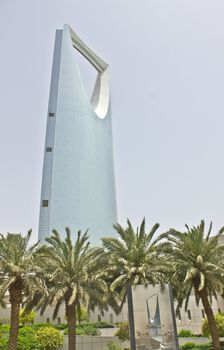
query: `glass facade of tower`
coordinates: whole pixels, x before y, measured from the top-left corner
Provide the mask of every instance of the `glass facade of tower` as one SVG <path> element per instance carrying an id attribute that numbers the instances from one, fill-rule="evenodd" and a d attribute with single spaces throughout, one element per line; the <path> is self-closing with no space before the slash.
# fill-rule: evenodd
<path id="1" fill-rule="evenodd" d="M 84 231 L 88 228 L 92 242 L 97 243 L 100 237 L 112 234 L 113 230 L 112 226 L 117 220 L 115 188 L 113 156 L 110 99 L 109 94 L 108 65 L 92 52 L 76 35 L 69 26 L 65 25 L 63 30 L 57 30 L 56 34 L 48 112 L 42 184 L 40 208 L 39 239 L 43 240 L 46 236 L 50 235 L 51 230 L 56 229 L 63 235 L 65 227 L 69 227 L 75 235 L 78 230 Z M 88 97 L 74 53 L 77 48 L 95 67 L 99 71 L 91 102 Z"/>

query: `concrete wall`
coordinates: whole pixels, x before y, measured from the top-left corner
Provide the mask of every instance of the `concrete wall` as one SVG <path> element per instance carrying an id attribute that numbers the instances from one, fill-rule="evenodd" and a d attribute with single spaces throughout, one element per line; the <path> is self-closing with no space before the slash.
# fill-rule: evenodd
<path id="1" fill-rule="evenodd" d="M 181 319 L 178 317 L 176 317 L 177 330 L 186 329 L 190 329 L 193 333 L 200 334 L 201 332 L 201 328 L 203 320 L 204 320 L 202 310 L 203 310 L 203 306 L 200 301 L 199 306 L 196 306 L 195 299 L 194 295 L 191 295 L 189 301 L 187 311 L 185 311 L 185 304 L 181 309 Z M 90 318 L 92 322 L 97 322 L 99 318 L 103 321 L 110 322 L 111 316 L 113 319 L 113 323 L 127 321 L 128 319 L 128 311 L 127 304 L 124 304 L 124 307 L 119 315 L 114 314 L 112 310 L 110 309 L 104 313 L 103 317 L 98 310 L 90 314 Z M 213 298 L 212 301 L 212 308 L 215 314 L 219 312 L 224 312 L 224 301 L 219 295 L 217 299 Z M 153 305 L 154 301 L 152 297 L 150 308 L 153 312 L 155 308 L 155 304 Z M 176 303 L 173 307 L 176 308 Z M 189 315 L 191 318 L 190 320 Z"/>
<path id="2" fill-rule="evenodd" d="M 111 337 L 91 336 L 77 336 L 77 345 L 76 350 L 108 350 L 108 344 L 112 342 L 116 342 L 117 343 L 121 346 L 123 347 L 124 344 L 120 343 L 117 339 L 116 337 Z M 64 339 L 64 344 L 63 346 L 58 349 L 60 350 L 67 350 L 68 348 L 68 338 L 66 335 Z"/>

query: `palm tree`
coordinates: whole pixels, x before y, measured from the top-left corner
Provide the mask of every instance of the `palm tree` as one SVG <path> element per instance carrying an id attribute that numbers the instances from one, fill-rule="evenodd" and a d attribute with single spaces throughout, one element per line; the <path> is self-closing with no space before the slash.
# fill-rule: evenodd
<path id="1" fill-rule="evenodd" d="M 43 313 L 47 305 L 49 304 L 54 306 L 53 318 L 56 318 L 61 305 L 65 302 L 65 309 L 68 325 L 68 350 L 76 350 L 76 313 L 79 313 L 82 305 L 93 308 L 94 304 L 100 303 L 103 294 L 107 289 L 107 285 L 103 278 L 106 268 L 102 263 L 103 249 L 98 247 L 92 248 L 89 245 L 87 232 L 81 235 L 81 231 L 78 232 L 76 241 L 73 243 L 70 230 L 66 227 L 66 238 L 62 239 L 57 231 L 53 229 L 51 237 L 45 239 L 48 244 L 42 247 L 42 262 L 45 266 L 49 295 L 39 300 L 38 306 L 41 306 L 41 313 Z"/>
<path id="2" fill-rule="evenodd" d="M 167 269 L 168 266 L 165 262 L 165 258 L 160 255 L 162 244 L 157 244 L 157 240 L 155 238 L 155 234 L 160 225 L 157 223 L 153 226 L 149 233 L 145 233 L 145 219 L 143 219 L 139 229 L 135 232 L 129 220 L 127 220 L 127 228 L 123 228 L 120 224 L 113 225 L 118 234 L 118 238 L 108 237 L 102 239 L 103 246 L 108 256 L 108 261 L 110 261 L 113 269 L 111 288 L 112 291 L 119 290 L 123 297 L 123 301 L 125 298 L 127 285 L 137 285 L 141 284 L 146 285 L 151 284 L 153 285 L 163 281 L 163 274 Z"/>
<path id="3" fill-rule="evenodd" d="M 127 220 L 127 228 L 123 228 L 120 224 L 113 225 L 118 234 L 118 238 L 103 238 L 102 240 L 105 251 L 108 256 L 108 261 L 112 267 L 112 271 L 109 271 L 109 275 L 112 281 L 111 286 L 111 291 L 113 292 L 117 290 L 120 294 L 122 299 L 121 308 L 127 297 L 129 313 L 129 323 L 130 335 L 131 349 L 135 350 L 136 348 L 134 332 L 134 322 L 132 310 L 132 299 L 131 286 L 142 284 L 146 286 L 149 284 L 155 285 L 155 284 L 163 281 L 163 274 L 168 268 L 168 263 L 165 264 L 165 257 L 160 255 L 160 249 L 163 244 L 158 244 L 155 238 L 155 234 L 159 226 L 158 223 L 154 225 L 149 233 L 146 233 L 145 228 L 145 219 L 143 219 L 139 229 L 135 232 L 129 220 Z"/>
<path id="4" fill-rule="evenodd" d="M 217 293 L 222 293 L 224 286 L 224 246 L 219 244 L 219 237 L 224 231 L 224 227 L 222 227 L 216 236 L 210 237 L 212 228 L 211 223 L 207 234 L 205 234 L 205 228 L 204 221 L 201 221 L 200 225 L 195 227 L 190 228 L 186 225 L 186 231 L 182 233 L 172 229 L 168 233 L 161 235 L 160 239 L 166 238 L 171 245 L 166 251 L 167 255 L 174 264 L 176 272 L 172 275 L 171 282 L 174 286 L 177 302 L 177 313 L 185 300 L 185 310 L 187 310 L 188 300 L 193 291 L 198 305 L 201 299 L 208 321 L 211 332 L 213 347 L 214 350 L 220 350 L 220 346 L 218 333 L 211 305 L 211 300 L 212 296 L 216 297 Z"/>
<path id="5" fill-rule="evenodd" d="M 0 235 L 0 299 L 1 301 L 8 292 L 9 296 L 9 301 L 11 305 L 10 328 L 9 341 L 8 350 L 16 350 L 17 346 L 19 322 L 19 313 L 24 293 L 29 293 L 29 291 L 34 290 L 40 283 L 40 278 L 38 277 L 41 273 L 36 263 L 38 255 L 38 243 L 35 244 L 29 247 L 28 245 L 31 234 L 31 229 L 24 238 L 21 234 L 16 234 L 8 233 L 6 236 Z"/>

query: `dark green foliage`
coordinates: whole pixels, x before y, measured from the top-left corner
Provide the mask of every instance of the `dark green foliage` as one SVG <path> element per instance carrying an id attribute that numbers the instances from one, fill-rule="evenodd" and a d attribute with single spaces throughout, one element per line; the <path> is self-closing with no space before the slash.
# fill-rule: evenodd
<path id="1" fill-rule="evenodd" d="M 216 314 L 215 317 L 216 324 L 218 331 L 220 337 L 224 337 L 224 315 L 222 314 Z M 208 321 L 206 318 L 203 322 L 202 327 L 202 331 L 203 335 L 208 336 L 210 336 L 210 330 L 208 325 Z"/>
<path id="2" fill-rule="evenodd" d="M 92 327 L 100 329 L 103 328 L 114 328 L 114 325 L 113 325 L 109 323 L 105 322 L 101 321 L 103 322 L 95 322 L 97 323 L 91 322 L 80 322 L 82 323 L 77 322 L 77 326 L 79 326 L 79 324 L 82 328 L 91 326 Z M 67 323 L 65 323 L 61 324 L 53 325 L 53 327 L 59 330 L 65 330 L 67 327 Z"/>
<path id="3" fill-rule="evenodd" d="M 80 321 L 78 322 L 88 321 L 89 317 L 89 315 L 88 311 L 84 306 L 80 305 L 79 309 L 79 311 L 77 307 L 76 314 L 76 320 Z M 64 319 L 67 320 L 67 316 L 65 314 Z"/>
<path id="4" fill-rule="evenodd" d="M 119 328 L 116 333 L 115 335 L 119 338 L 122 342 L 130 339 L 129 334 L 129 326 L 128 322 L 123 322 L 119 324 Z"/>
<path id="5" fill-rule="evenodd" d="M 194 334 L 191 330 L 185 329 L 181 329 L 178 334 L 179 337 L 193 337 L 194 335 Z"/>
<path id="6" fill-rule="evenodd" d="M 58 329 L 60 329 L 55 326 L 48 323 L 35 323 L 29 326 L 31 327 L 31 328 L 35 330 L 38 330 L 39 328 L 48 327 L 53 327 Z"/>
<path id="7" fill-rule="evenodd" d="M 31 310 L 31 311 L 26 313 L 24 309 L 21 309 L 20 311 L 19 318 L 19 322 L 23 324 L 24 325 L 28 323 L 33 323 L 35 319 L 36 315 L 35 311 Z"/>
<path id="8" fill-rule="evenodd" d="M 42 324 L 37 325 L 27 326 L 23 326 L 19 328 L 18 345 L 18 350 L 53 350 L 58 348 L 63 342 L 63 335 L 61 335 L 60 331 L 56 330 L 52 326 L 48 325 L 44 327 L 34 327 Z M 2 325 L 0 328 L 0 332 L 2 335 L 0 338 L 0 350 L 6 350 L 8 345 L 9 329 L 9 325 Z"/>
<path id="9" fill-rule="evenodd" d="M 195 349 L 196 348 L 196 344 L 192 342 L 188 342 L 186 343 L 181 346 L 181 350 Z"/>
<path id="10" fill-rule="evenodd" d="M 202 349 L 200 350 L 212 350 L 212 344 L 210 343 L 207 343 L 203 344 L 198 344 L 196 345 L 196 349 L 198 350 Z"/>
<path id="11" fill-rule="evenodd" d="M 10 325 L 8 324 L 3 324 L 1 325 L 0 326 L 0 330 L 1 334 L 4 334 L 2 335 L 7 334 L 9 333 Z"/>
<path id="12" fill-rule="evenodd" d="M 116 342 L 112 342 L 108 344 L 108 350 L 122 350 L 122 347 L 118 344 Z"/>
<path id="13" fill-rule="evenodd" d="M 8 345 L 8 339 L 5 337 L 1 337 L 0 340 L 0 350 L 6 350 Z"/>
<path id="14" fill-rule="evenodd" d="M 67 323 L 64 323 L 60 324 L 54 325 L 55 328 L 59 330 L 65 330 L 67 327 Z"/>
<path id="15" fill-rule="evenodd" d="M 212 350 L 213 348 L 212 349 L 212 344 L 210 343 L 200 344 L 196 344 L 192 342 L 188 342 L 186 343 L 181 346 L 181 350 L 186 350 L 190 349 L 197 350 Z"/>
<path id="16" fill-rule="evenodd" d="M 86 322 L 84 323 L 83 321 L 82 326 L 87 326 L 91 325 L 95 327 L 100 329 L 101 328 L 114 328 L 114 325 L 111 324 L 103 321 L 99 322 L 95 322 L 97 323 L 90 322 Z"/>
<path id="17" fill-rule="evenodd" d="M 76 335 L 84 336 L 85 335 L 91 335 L 93 336 L 100 335 L 100 331 L 95 327 L 92 325 L 85 326 L 79 325 L 77 325 L 76 330 Z M 69 334 L 68 333 L 68 329 L 66 328 L 64 332 L 65 335 Z"/>
<path id="18" fill-rule="evenodd" d="M 39 345 L 34 335 L 35 333 L 32 327 L 22 327 L 19 329 L 18 344 L 18 350 L 44 350 Z M 9 326 L 7 325 L 3 325 L 5 326 L 1 326 L 1 329 L 3 336 L 0 340 L 0 350 L 5 350 L 6 348 L 7 350 L 9 330 L 8 332 Z"/>

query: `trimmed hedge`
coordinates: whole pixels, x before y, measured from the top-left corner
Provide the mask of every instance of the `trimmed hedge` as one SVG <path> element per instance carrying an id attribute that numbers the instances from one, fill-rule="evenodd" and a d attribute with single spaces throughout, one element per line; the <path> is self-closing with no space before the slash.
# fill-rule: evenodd
<path id="1" fill-rule="evenodd" d="M 181 346 L 181 350 L 191 350 L 189 349 L 196 350 L 212 350 L 212 345 L 211 343 L 201 344 L 196 344 L 192 342 L 188 342 L 186 343 Z"/>
<path id="2" fill-rule="evenodd" d="M 181 346 L 181 350 L 195 349 L 196 348 L 196 344 L 192 342 L 187 342 Z"/>
<path id="3" fill-rule="evenodd" d="M 193 332 L 191 330 L 187 329 L 181 329 L 178 334 L 179 337 L 191 337 L 195 336 Z"/>
<path id="4" fill-rule="evenodd" d="M 80 325 L 76 327 L 76 335 L 84 336 L 87 335 L 91 335 L 93 336 L 100 335 L 100 333 L 99 329 L 93 326 L 84 326 L 84 327 Z M 69 334 L 68 333 L 68 329 L 66 328 L 64 332 L 65 335 Z"/>

